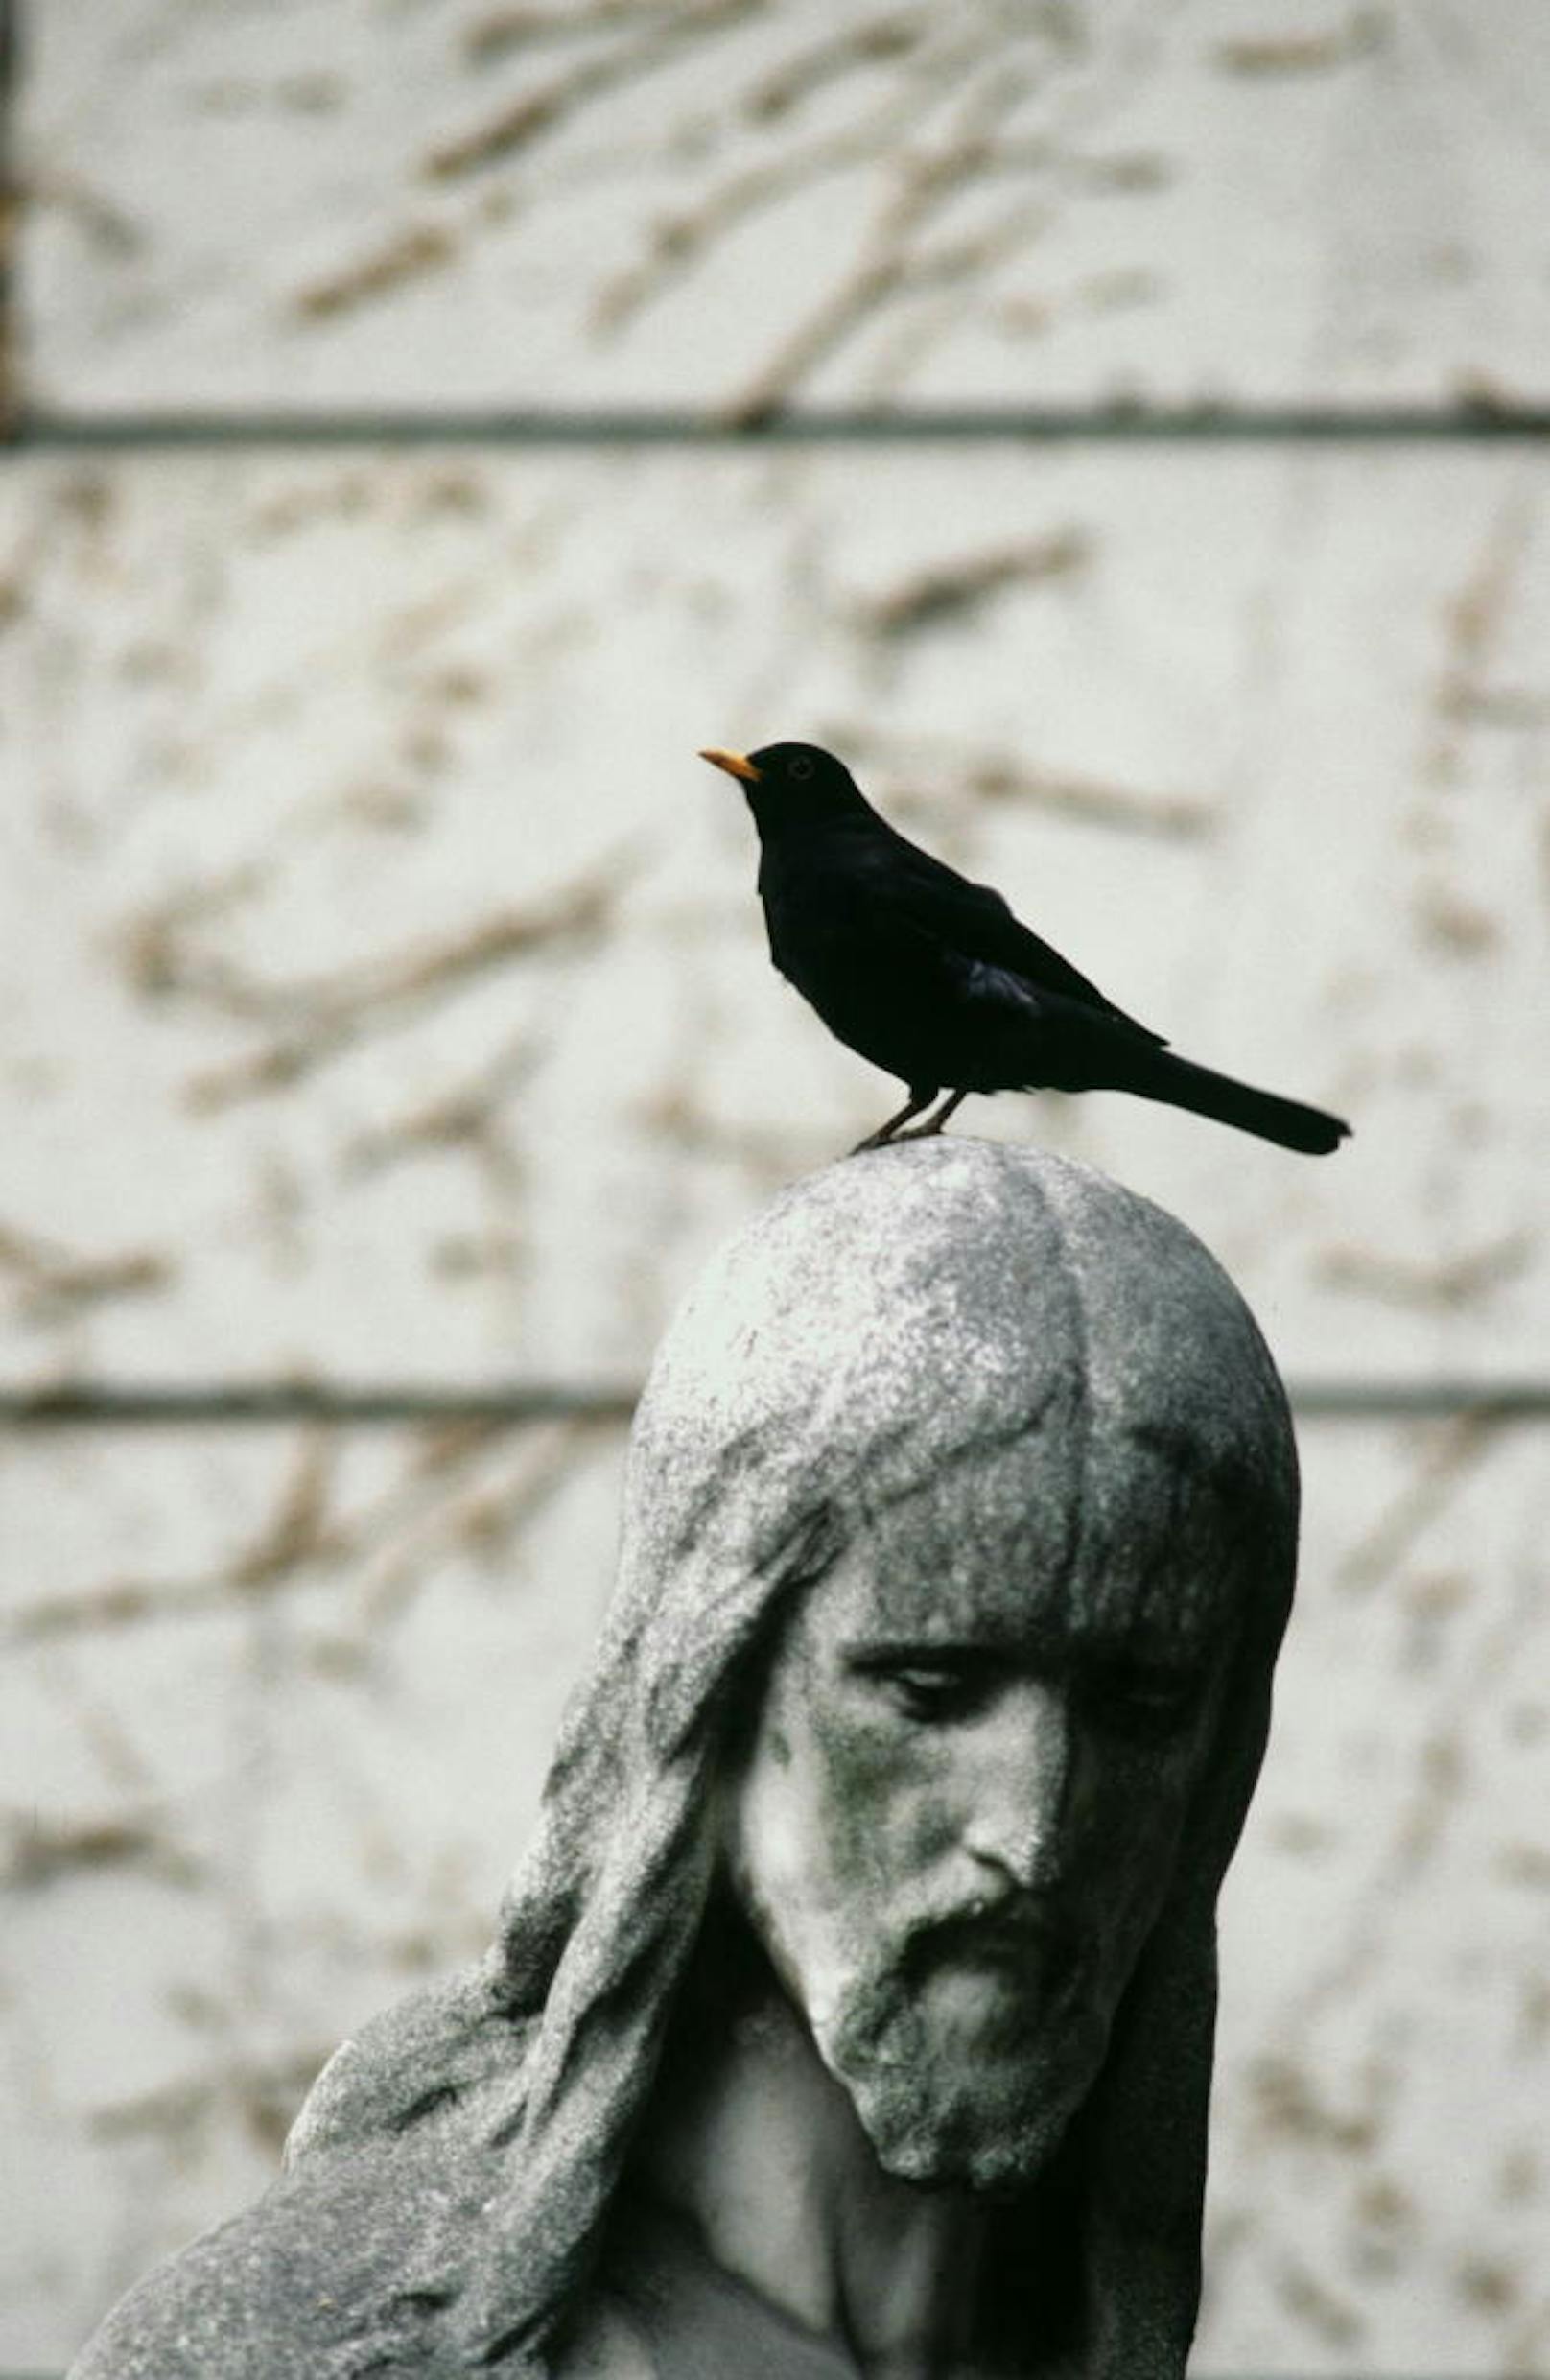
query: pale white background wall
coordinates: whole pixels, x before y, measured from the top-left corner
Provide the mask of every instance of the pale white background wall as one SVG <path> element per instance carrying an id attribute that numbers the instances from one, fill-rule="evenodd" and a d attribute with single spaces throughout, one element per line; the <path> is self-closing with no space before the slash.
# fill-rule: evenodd
<path id="1" fill-rule="evenodd" d="M 1550 1675 L 1544 928 L 1550 847 L 1550 13 L 1535 0 L 1088 0 L 835 6 L 808 0 L 31 0 L 10 103 L 18 206 L 5 373 L 16 436 L 0 460 L 0 1278 L 6 1575 L 0 1729 L 0 2368 L 55 2368 L 145 2263 L 257 2191 L 304 2085 L 337 2036 L 417 1977 L 479 1949 L 608 1586 L 624 1404 L 674 1297 L 720 1234 L 885 1113 L 892 1087 L 834 1046 L 766 968 L 741 804 L 693 748 L 806 733 L 849 754 L 899 822 L 1004 887 L 1037 927 L 1186 1050 L 1351 1116 L 1354 1143 L 1318 1165 L 1121 1098 L 975 1103 L 962 1122 L 1100 1162 L 1189 1220 L 1247 1288 L 1303 1405 L 1307 1545 L 1270 1766 L 1229 1897 L 1202 2373 L 1522 2376 L 1550 2373 Z M 1041 436 L 984 436 L 986 414 L 1048 413 Z"/>

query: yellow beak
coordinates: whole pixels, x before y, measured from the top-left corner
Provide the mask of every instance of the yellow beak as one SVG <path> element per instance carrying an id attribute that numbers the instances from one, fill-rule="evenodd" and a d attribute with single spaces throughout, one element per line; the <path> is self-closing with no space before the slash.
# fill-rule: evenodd
<path id="1" fill-rule="evenodd" d="M 746 756 L 718 746 L 700 749 L 698 756 L 737 778 L 746 782 L 760 782 L 763 773 Z"/>

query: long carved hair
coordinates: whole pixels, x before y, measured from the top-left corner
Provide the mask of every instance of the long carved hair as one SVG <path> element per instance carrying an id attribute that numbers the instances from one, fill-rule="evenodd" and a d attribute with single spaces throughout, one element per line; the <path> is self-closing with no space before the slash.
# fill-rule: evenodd
<path id="1" fill-rule="evenodd" d="M 762 1663 L 789 1609 L 885 1505 L 950 1471 L 973 1481 L 974 1457 L 1053 1434 L 1074 1449 L 1122 1444 L 1165 1580 L 1210 1580 L 1233 1634 L 1216 1731 L 1184 1827 L 1171 1887 L 1117 2013 L 1106 2062 L 1056 2161 L 1068 2364 L 1092 2380 L 1175 2380 L 1194 2326 L 1214 2002 L 1214 1901 L 1257 1775 L 1295 1566 L 1297 1470 L 1285 1401 L 1270 1356 L 1239 1295 L 1197 1239 L 1159 1210 L 1092 1171 L 1041 1154 L 959 1140 L 918 1143 L 833 1167 L 789 1190 L 715 1262 L 671 1327 L 632 1434 L 619 1587 L 591 1674 L 572 1703 L 546 1787 L 539 1827 L 482 1965 L 377 2020 L 325 2068 L 292 2135 L 287 2161 L 298 2176 L 388 2137 L 437 2176 L 396 2298 L 372 2337 L 437 2370 L 535 2368 L 584 2289 L 717 1876 L 718 1796 Z M 1032 2224 L 1008 2208 L 999 2327 L 1029 2327 L 1028 2369 L 1048 2355 L 1049 2277 Z M 1082 1526 L 1135 1566 L 1137 1494 L 1115 1503 L 1078 1456 L 1072 1493 L 1092 1493 Z"/>

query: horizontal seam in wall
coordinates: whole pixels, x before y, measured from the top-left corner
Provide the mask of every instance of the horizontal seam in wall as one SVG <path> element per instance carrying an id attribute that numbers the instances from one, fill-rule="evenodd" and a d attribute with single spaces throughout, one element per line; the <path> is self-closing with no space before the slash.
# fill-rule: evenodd
<path id="1" fill-rule="evenodd" d="M 732 418 L 712 410 L 446 408 L 378 408 L 310 412 L 260 409 L 174 410 L 82 414 L 22 408 L 4 428 L 0 453 L 156 451 L 232 447 L 296 448 L 458 446 L 530 447 L 695 446 L 743 448 L 773 445 L 969 443 L 1254 444 L 1491 443 L 1550 441 L 1550 407 L 1362 407 L 1358 406 L 913 409 L 907 410 L 798 409 L 758 420 Z"/>
<path id="2" fill-rule="evenodd" d="M 0 1390 L 0 1425 L 26 1429 L 314 1423 L 334 1426 L 482 1424 L 505 1426 L 557 1420 L 622 1423 L 630 1417 L 640 1393 L 640 1383 L 570 1384 L 551 1381 L 490 1387 L 436 1387 L 388 1383 L 229 1382 L 140 1388 L 100 1381 L 40 1390 Z M 1487 1423 L 1550 1420 L 1550 1381 L 1335 1381 L 1311 1379 L 1287 1382 L 1293 1413 L 1305 1420 L 1439 1420 L 1474 1416 Z"/>

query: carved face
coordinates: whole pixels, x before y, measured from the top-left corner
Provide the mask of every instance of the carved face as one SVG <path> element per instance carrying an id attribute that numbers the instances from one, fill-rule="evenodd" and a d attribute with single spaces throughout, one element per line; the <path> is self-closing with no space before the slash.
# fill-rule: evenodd
<path id="1" fill-rule="evenodd" d="M 1032 1442 L 956 1465 L 947 1477 L 872 1516 L 795 1615 L 772 1663 L 757 1732 L 731 1803 L 729 1861 L 739 1898 L 888 2172 L 925 2182 L 1015 2188 L 1039 2173 L 1102 2065 L 1116 2009 L 1170 1879 L 1182 1823 L 1209 1740 L 1229 1633 L 1217 1591 L 1161 1540 L 1155 1461 L 1117 1448 Z M 1072 1506 L 1085 1488 L 1087 1528 Z"/>

